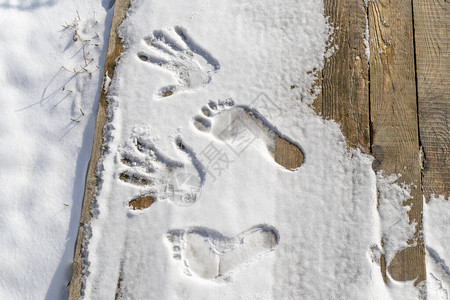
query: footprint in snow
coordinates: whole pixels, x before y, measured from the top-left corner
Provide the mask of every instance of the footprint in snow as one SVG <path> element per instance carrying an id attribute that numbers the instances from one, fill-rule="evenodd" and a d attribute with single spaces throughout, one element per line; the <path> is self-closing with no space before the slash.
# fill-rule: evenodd
<path id="1" fill-rule="evenodd" d="M 130 201 L 129 205 L 131 209 L 143 209 L 148 207 L 159 199 L 163 200 L 167 199 L 179 206 L 188 206 L 194 204 L 198 199 L 204 179 L 204 174 L 199 162 L 190 148 L 186 146 L 180 138 L 177 138 L 175 142 L 178 149 L 184 153 L 184 163 L 169 158 L 164 155 L 150 142 L 139 136 L 131 139 L 119 152 L 120 160 L 123 169 L 119 173 L 119 179 L 124 182 L 135 186 L 144 187 L 144 191 L 140 193 L 140 196 Z"/>
<path id="2" fill-rule="evenodd" d="M 213 279 L 218 278 L 241 266 L 242 264 L 256 259 L 273 250 L 279 242 L 279 236 L 278 232 L 274 227 L 267 225 L 258 225 L 247 230 L 231 238 L 223 236 L 221 233 L 207 228 L 195 227 L 183 230 L 173 230 L 167 233 L 167 237 L 172 248 L 174 259 L 181 261 L 185 273 L 190 276 L 194 275 L 207 279 Z"/>
<path id="3" fill-rule="evenodd" d="M 177 26 L 174 28 L 156 30 L 149 36 L 144 38 L 145 43 L 149 46 L 146 52 L 142 51 L 137 54 L 140 60 L 159 66 L 176 74 L 178 83 L 174 85 L 165 86 L 159 90 L 158 95 L 161 97 L 167 97 L 181 91 L 198 88 L 203 86 L 211 81 L 212 75 L 220 69 L 220 63 L 210 53 L 195 42 L 183 27 Z"/>
<path id="4" fill-rule="evenodd" d="M 255 139 L 262 139 L 265 143 L 268 150 L 274 158 L 275 162 L 289 170 L 294 170 L 298 168 L 303 164 L 304 158 L 303 152 L 299 146 L 285 137 L 262 116 L 256 110 L 244 105 L 234 105 L 233 99 L 215 102 L 211 101 L 205 106 L 201 107 L 201 114 L 194 117 L 193 122 L 194 126 L 200 131 L 211 134 L 217 138 L 223 141 L 239 156 Z"/>

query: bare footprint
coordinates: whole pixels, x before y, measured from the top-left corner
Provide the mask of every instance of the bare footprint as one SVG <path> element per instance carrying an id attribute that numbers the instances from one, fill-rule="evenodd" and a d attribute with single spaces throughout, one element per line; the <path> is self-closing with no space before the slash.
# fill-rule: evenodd
<path id="1" fill-rule="evenodd" d="M 120 161 L 123 166 L 123 171 L 120 172 L 119 179 L 124 182 L 144 188 L 139 197 L 132 200 L 128 203 L 131 209 L 143 209 L 148 207 L 156 201 L 168 199 L 178 206 L 187 206 L 191 205 L 197 201 L 202 186 L 204 181 L 204 174 L 199 163 L 191 149 L 184 144 L 180 138 L 176 138 L 176 145 L 184 154 L 186 159 L 190 163 L 183 163 L 169 158 L 162 154 L 151 142 L 147 141 L 141 137 L 134 137 L 119 151 Z"/>
<path id="2" fill-rule="evenodd" d="M 156 30 L 149 36 L 144 38 L 145 43 L 149 46 L 147 51 L 138 53 L 138 56 L 142 61 L 151 63 L 176 73 L 178 81 L 177 85 L 166 86 L 160 89 L 158 93 L 159 97 L 167 97 L 184 90 L 199 88 L 210 82 L 213 74 L 220 69 L 220 64 L 210 53 L 195 42 L 183 27 L 177 26 L 174 28 Z"/>
<path id="3" fill-rule="evenodd" d="M 229 99 L 222 101 L 211 101 L 205 106 L 201 107 L 201 114 L 194 117 L 193 122 L 194 126 L 199 130 L 203 132 L 210 133 L 217 138 L 223 141 L 239 156 L 255 139 L 262 139 L 265 143 L 269 152 L 270 152 L 278 164 L 289 170 L 294 170 L 298 168 L 303 164 L 304 158 L 303 150 L 293 142 L 279 132 L 263 117 L 254 109 L 243 105 L 234 105 L 233 99 Z"/>
<path id="4" fill-rule="evenodd" d="M 181 261 L 185 273 L 190 276 L 194 275 L 207 279 L 214 279 L 223 276 L 241 265 L 265 254 L 273 250 L 279 241 L 279 236 L 278 232 L 274 227 L 267 225 L 258 225 L 243 232 L 232 238 L 226 237 L 216 231 L 207 228 L 195 227 L 184 230 L 173 230 L 167 233 L 167 238 L 171 244 L 174 259 Z"/>

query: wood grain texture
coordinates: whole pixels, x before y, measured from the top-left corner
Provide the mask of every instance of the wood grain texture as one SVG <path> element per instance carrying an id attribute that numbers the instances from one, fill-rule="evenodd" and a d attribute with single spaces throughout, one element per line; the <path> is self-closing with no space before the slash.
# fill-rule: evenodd
<path id="1" fill-rule="evenodd" d="M 312 85 L 310 93 L 313 94 L 314 92 L 314 88 L 316 87 L 320 87 L 320 91 L 319 92 L 315 97 L 315 99 L 312 105 L 312 107 L 316 113 L 316 114 L 321 115 L 322 115 L 322 70 L 321 70 L 314 74 L 317 76 L 313 86 Z"/>
<path id="2" fill-rule="evenodd" d="M 108 44 L 107 56 L 106 56 L 102 86 L 96 120 L 93 145 L 87 173 L 80 222 L 74 255 L 72 270 L 72 274 L 69 291 L 68 299 L 73 300 L 80 298 L 82 287 L 82 275 L 83 257 L 82 253 L 86 227 L 92 217 L 91 209 L 95 191 L 97 186 L 97 179 L 95 173 L 99 159 L 102 153 L 103 131 L 107 118 L 107 95 L 104 86 L 106 82 L 105 78 L 107 73 L 111 79 L 114 74 L 114 70 L 119 56 L 123 50 L 120 39 L 117 33 L 117 29 L 124 19 L 127 11 L 130 5 L 130 0 L 116 0 L 114 6 L 113 16 Z"/>
<path id="3" fill-rule="evenodd" d="M 450 192 L 450 85 L 449 36 L 450 22 L 449 9 L 450 3 L 445 0 L 413 0 L 414 16 L 417 86 L 419 117 L 419 129 L 421 143 L 424 155 L 423 159 L 422 182 L 424 196 L 428 201 L 431 194 L 442 195 L 448 199 Z"/>
<path id="4" fill-rule="evenodd" d="M 419 152 L 419 141 L 417 107 L 415 75 L 414 52 L 412 9 L 411 1 L 403 0 L 371 0 L 368 5 L 370 34 L 370 106 L 372 138 L 371 148 L 374 159 L 374 170 L 384 170 L 385 174 L 403 174 L 399 182 L 412 183 L 415 188 L 411 189 L 412 201 L 412 208 L 409 214 L 410 220 L 418 222 L 416 236 L 417 246 L 408 248 L 398 253 L 388 267 L 388 271 L 394 280 L 404 281 L 416 279 L 416 284 L 426 279 L 424 245 L 418 230 L 423 226 L 421 217 L 422 211 L 421 174 Z"/>
<path id="5" fill-rule="evenodd" d="M 340 123 L 348 145 L 352 147 L 359 147 L 364 153 L 369 153 L 370 141 L 369 118 L 369 100 L 368 65 L 365 50 L 364 39 L 366 27 L 366 8 L 363 1 L 357 0 L 324 0 L 324 13 L 335 27 L 334 36 L 335 52 L 325 63 L 322 73 L 322 93 L 314 105 L 316 110 L 320 112 L 325 118 L 333 119 Z"/>
<path id="6" fill-rule="evenodd" d="M 282 138 L 275 134 L 275 147 L 274 158 L 276 162 L 289 170 L 293 170 L 300 167 L 304 161 L 304 155 L 300 148 L 292 143 L 283 138 Z"/>

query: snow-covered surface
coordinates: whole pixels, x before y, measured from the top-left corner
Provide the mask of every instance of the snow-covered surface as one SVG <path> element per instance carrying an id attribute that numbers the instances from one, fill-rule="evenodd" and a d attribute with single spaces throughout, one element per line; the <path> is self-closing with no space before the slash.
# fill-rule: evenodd
<path id="1" fill-rule="evenodd" d="M 97 193 L 84 273 L 83 299 L 112 299 L 116 296 L 132 299 L 418 299 L 422 293 L 411 282 L 384 284 L 380 270 L 381 254 L 390 262 L 396 252 L 404 248 L 413 233 L 415 224 L 409 224 L 403 202 L 410 198 L 408 187 L 395 184 L 399 176 L 372 172 L 372 158 L 356 149 L 348 150 L 338 124 L 315 115 L 309 106 L 315 97 L 310 92 L 316 70 L 321 70 L 324 57 L 329 57 L 332 28 L 323 16 L 323 2 L 314 0 L 272 2 L 267 0 L 249 1 L 142 1 L 135 1 L 121 30 L 127 46 L 113 79 L 107 78 L 110 105 L 106 152 L 98 169 L 101 182 Z M 0 84 L 2 88 L 1 115 L 0 178 L 2 182 L 0 193 L 0 299 L 66 299 L 87 166 L 89 160 L 107 36 L 112 12 L 108 2 L 35 0 L 21 1 L 0 0 Z M 424 204 L 424 231 L 427 253 L 427 292 L 430 299 L 449 299 L 449 203 L 441 197 Z M 301 148 L 305 158 L 303 165 L 291 171 L 276 163 L 272 155 L 276 134 Z M 142 196 L 157 200 L 145 210 L 132 210 L 128 202 Z M 81 41 L 90 39 L 85 44 L 85 61 Z"/>
<path id="2" fill-rule="evenodd" d="M 38 0 L 18 1 L 0 0 L 0 7 L 0 142 L 0 180 L 2 184 L 0 191 L 0 299 L 62 299 L 67 297 L 67 285 L 70 281 L 73 253 L 79 221 L 86 169 L 90 156 L 95 120 L 97 98 L 102 71 L 95 66 L 103 64 L 101 56 L 110 21 L 106 21 L 109 1 L 68 1 L 44 1 Z M 86 56 L 93 59 L 86 68 L 92 75 L 82 71 L 76 76 L 60 67 L 79 70 L 85 65 L 80 41 L 73 42 L 75 28 L 83 40 L 90 39 L 92 45 L 86 46 Z M 79 24 L 74 28 L 62 28 L 66 24 Z"/>
<path id="3" fill-rule="evenodd" d="M 397 252 L 403 250 L 408 246 L 407 241 L 414 236 L 416 222 L 410 223 L 407 213 L 411 207 L 404 205 L 404 202 L 411 199 L 409 186 L 400 186 L 394 183 L 402 177 L 399 175 L 391 175 L 387 177 L 383 177 L 383 172 L 379 171 L 377 175 L 377 190 L 379 194 L 379 204 L 378 211 L 382 220 L 381 225 L 381 231 L 383 240 L 386 259 L 386 263 L 389 265 Z"/>
<path id="4" fill-rule="evenodd" d="M 314 98 L 309 92 L 314 80 L 311 70 L 321 69 L 330 28 L 325 21 L 322 2 L 310 0 L 298 5 L 297 1 L 282 1 L 275 6 L 269 1 L 135 1 L 121 30 L 126 46 L 110 88 L 110 120 L 107 137 L 108 149 L 99 167 L 102 182 L 98 191 L 85 272 L 84 299 L 120 297 L 138 299 L 234 299 L 238 298 L 287 299 L 309 298 L 320 299 L 395 299 L 400 294 L 419 295 L 410 282 L 385 286 L 380 272 L 381 238 L 394 232 L 388 241 L 390 260 L 395 250 L 405 247 L 415 225 L 408 222 L 402 202 L 410 197 L 407 190 L 395 185 L 395 177 L 385 178 L 372 172 L 372 158 L 354 149 L 348 151 L 338 124 L 318 117 L 309 106 Z M 300 168 L 290 171 L 276 163 L 270 153 L 276 133 L 302 149 L 306 159 Z M 142 196 L 150 196 L 157 200 L 148 209 L 134 211 L 127 203 Z M 380 191 L 381 220 L 377 210 L 377 186 Z"/>
<path id="5" fill-rule="evenodd" d="M 442 196 L 436 197 L 432 196 L 429 202 L 424 204 L 424 232 L 426 248 L 427 282 L 427 290 L 429 299 L 450 299 L 450 201 Z"/>

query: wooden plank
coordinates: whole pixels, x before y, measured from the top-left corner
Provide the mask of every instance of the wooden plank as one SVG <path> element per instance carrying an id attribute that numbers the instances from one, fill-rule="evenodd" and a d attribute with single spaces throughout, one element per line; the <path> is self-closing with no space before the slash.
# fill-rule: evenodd
<path id="1" fill-rule="evenodd" d="M 293 170 L 299 167 L 303 164 L 304 160 L 304 155 L 300 148 L 287 140 L 275 134 L 275 145 L 274 158 L 277 163 L 289 170 Z"/>
<path id="2" fill-rule="evenodd" d="M 334 43 L 336 47 L 335 53 L 326 61 L 323 70 L 316 73 L 318 77 L 315 84 L 323 86 L 313 104 L 314 110 L 326 118 L 333 119 L 340 123 L 349 146 L 360 148 L 363 152 L 368 153 L 370 148 L 368 77 L 368 64 L 365 52 L 364 38 L 366 27 L 366 9 L 363 1 L 356 0 L 324 0 L 325 16 L 330 17 L 330 22 L 335 26 Z M 287 141 L 277 137 L 274 157 L 279 164 L 290 170 L 300 166 L 303 161 L 303 154 Z"/>
<path id="3" fill-rule="evenodd" d="M 416 279 L 416 284 L 426 279 L 425 264 L 425 255 L 423 241 L 418 232 L 422 225 L 421 215 L 422 211 L 421 174 L 419 152 L 418 120 L 417 111 L 414 54 L 412 10 L 411 0 L 373 0 L 369 2 L 370 53 L 370 106 L 372 138 L 371 148 L 374 158 L 374 170 L 384 170 L 385 174 L 398 173 L 402 174 L 401 182 L 410 183 L 418 187 L 412 189 L 412 208 L 409 214 L 410 219 L 418 223 L 416 236 L 417 246 L 408 248 L 398 253 L 388 267 L 388 271 L 394 280 L 406 281 Z"/>
<path id="4" fill-rule="evenodd" d="M 365 51 L 364 38 L 366 27 L 366 8 L 363 1 L 357 0 L 324 0 L 324 13 L 335 27 L 334 38 L 334 43 L 337 47 L 334 53 L 325 63 L 322 73 L 322 93 L 314 105 L 315 109 L 326 118 L 330 118 L 340 123 L 349 146 L 360 148 L 363 152 L 368 153 L 370 146 L 369 113 L 369 100 L 368 65 Z"/>
<path id="5" fill-rule="evenodd" d="M 450 3 L 445 0 L 414 0 L 414 18 L 415 38 L 417 81 L 418 106 L 419 110 L 419 129 L 421 143 L 424 155 L 423 159 L 422 184 L 424 195 L 428 202 L 431 194 L 442 195 L 447 199 L 450 194 L 450 92 L 449 32 L 450 18 L 448 12 Z"/>
<path id="6" fill-rule="evenodd" d="M 80 299 L 82 288 L 82 283 L 83 243 L 87 226 L 92 217 L 91 210 L 95 192 L 97 185 L 97 180 L 95 173 L 99 159 L 102 153 L 103 129 L 107 119 L 107 100 L 106 102 L 107 95 L 104 86 L 106 83 L 106 73 L 111 79 L 114 74 L 114 70 L 119 56 L 123 51 L 122 45 L 117 33 L 117 29 L 124 19 L 127 11 L 130 5 L 130 0 L 116 0 L 114 6 L 113 16 L 108 44 L 107 56 L 105 61 L 104 74 L 96 121 L 92 151 L 87 174 L 80 222 L 74 255 L 72 270 L 72 276 L 70 284 L 68 299 Z"/>
<path id="7" fill-rule="evenodd" d="M 313 94 L 314 92 L 315 87 L 320 87 L 320 92 L 317 94 L 312 106 L 314 110 L 318 115 L 322 115 L 322 70 L 321 70 L 316 73 L 316 75 L 317 77 L 314 84 L 311 88 L 311 89 L 310 93 Z"/>

